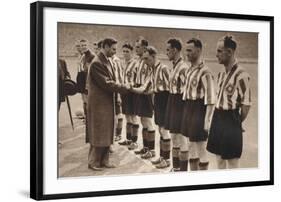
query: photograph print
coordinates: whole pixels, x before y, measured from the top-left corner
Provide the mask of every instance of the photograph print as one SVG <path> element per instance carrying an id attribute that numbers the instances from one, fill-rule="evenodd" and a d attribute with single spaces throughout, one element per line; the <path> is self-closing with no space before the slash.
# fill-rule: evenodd
<path id="1" fill-rule="evenodd" d="M 175 172 L 186 174 L 190 172 L 207 172 L 222 169 L 249 169 L 258 167 L 258 93 L 258 33 L 180 29 L 110 25 L 106 25 L 60 22 L 58 26 L 58 122 L 58 177 L 104 176 L 117 175 L 138 175 L 147 173 L 164 174 Z"/>
<path id="2" fill-rule="evenodd" d="M 155 9 L 47 2 L 31 3 L 31 167 L 30 171 L 31 197 L 35 199 L 53 199 L 191 190 L 266 185 L 273 185 L 273 63 L 273 17 Z"/>

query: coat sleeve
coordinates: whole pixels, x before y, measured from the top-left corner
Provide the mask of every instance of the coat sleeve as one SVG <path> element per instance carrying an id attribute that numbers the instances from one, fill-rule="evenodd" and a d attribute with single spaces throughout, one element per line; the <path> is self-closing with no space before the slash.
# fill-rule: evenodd
<path id="1" fill-rule="evenodd" d="M 64 79 L 71 78 L 70 74 L 68 70 L 67 65 L 65 60 L 60 60 L 62 70 L 64 73 Z"/>
<path id="2" fill-rule="evenodd" d="M 95 83 L 101 88 L 106 91 L 113 92 L 121 93 L 122 94 L 127 93 L 127 91 L 125 87 L 118 83 L 117 83 L 110 77 L 108 71 L 107 73 L 107 69 L 104 68 L 102 64 L 98 62 L 93 62 L 90 68 L 90 79 L 92 79 L 93 83 Z"/>

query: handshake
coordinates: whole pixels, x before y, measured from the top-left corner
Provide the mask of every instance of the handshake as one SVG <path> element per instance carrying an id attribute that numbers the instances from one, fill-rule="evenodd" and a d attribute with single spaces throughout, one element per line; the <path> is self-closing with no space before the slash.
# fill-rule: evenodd
<path id="1" fill-rule="evenodd" d="M 143 86 L 137 86 L 127 83 L 126 84 L 122 84 L 122 87 L 126 89 L 127 91 L 139 94 L 143 94 L 145 90 Z"/>
<path id="2" fill-rule="evenodd" d="M 133 86 L 131 84 L 127 83 L 128 84 L 122 84 L 122 87 L 129 91 L 130 90 L 131 90 Z"/>

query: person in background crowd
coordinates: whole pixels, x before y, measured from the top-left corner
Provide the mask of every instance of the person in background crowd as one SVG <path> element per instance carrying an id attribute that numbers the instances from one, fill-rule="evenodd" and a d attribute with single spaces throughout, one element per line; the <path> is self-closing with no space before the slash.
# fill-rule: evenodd
<path id="1" fill-rule="evenodd" d="M 97 43 L 98 51 L 99 52 L 101 50 L 102 46 L 103 40 L 101 40 Z"/>
<path id="2" fill-rule="evenodd" d="M 71 77 L 67 67 L 66 61 L 62 59 L 59 59 L 58 64 L 58 93 L 59 101 L 58 110 L 60 110 L 61 101 L 62 102 L 66 101 L 65 100 L 64 87 L 64 80 L 66 79 L 70 79 Z"/>
<path id="3" fill-rule="evenodd" d="M 225 36 L 217 42 L 217 52 L 216 56 L 220 65 L 221 63 L 224 67 L 219 73 L 217 83 L 218 89 L 217 100 L 214 113 L 207 145 L 207 149 L 208 151 L 217 155 L 217 165 L 219 169 L 234 168 L 239 168 L 239 160 L 242 153 L 243 139 L 242 135 L 243 131 L 242 127 L 242 123 L 247 117 L 251 104 L 251 100 L 250 77 L 246 70 L 241 67 L 236 58 L 237 43 L 232 36 Z"/>
<path id="4" fill-rule="evenodd" d="M 78 40 L 77 42 L 76 40 L 75 46 L 76 50 L 78 55 L 77 54 L 79 61 L 79 63 L 83 54 L 82 49 L 81 51 L 81 47 L 80 40 Z"/>
<path id="5" fill-rule="evenodd" d="M 143 55 L 143 59 L 146 65 L 153 70 L 150 79 L 147 79 L 146 83 L 138 88 L 131 89 L 137 93 L 144 94 L 155 94 L 154 99 L 154 119 L 159 128 L 160 140 L 160 157 L 155 160 L 150 161 L 157 166 L 155 168 L 166 168 L 170 166 L 170 158 L 171 138 L 169 132 L 164 127 L 164 122 L 167 102 L 169 94 L 169 78 L 170 70 L 167 66 L 162 64 L 156 57 L 158 51 L 153 47 L 149 45 Z M 148 141 L 148 149 L 152 151 L 154 150 L 154 139 Z"/>
<path id="6" fill-rule="evenodd" d="M 181 129 L 182 134 L 187 137 L 190 141 L 189 154 L 189 160 L 190 170 L 207 170 L 209 162 L 206 149 L 206 145 L 211 122 L 211 118 L 214 106 L 216 100 L 214 79 L 211 72 L 204 62 L 202 58 L 202 41 L 196 38 L 193 38 L 187 41 L 186 50 L 187 59 L 191 64 L 191 66 L 186 73 L 185 79 L 186 79 L 184 88 L 183 99 L 185 103 L 184 106 L 182 122 Z"/>
<path id="7" fill-rule="evenodd" d="M 58 99 L 59 97 L 58 104 L 58 112 L 60 109 L 61 103 L 64 102 L 65 102 L 64 83 L 65 79 L 70 79 L 71 77 L 67 67 L 66 61 L 62 59 L 59 59 L 58 62 Z M 57 144 L 60 146 L 63 144 L 60 142 Z"/>
<path id="8" fill-rule="evenodd" d="M 98 44 L 99 43 L 95 42 L 93 44 L 93 49 L 92 49 L 94 54 L 97 55 L 98 55 L 98 54 L 100 50 L 99 46 L 98 48 Z"/>
<path id="9" fill-rule="evenodd" d="M 85 39 L 81 39 L 80 42 L 80 47 L 81 51 L 83 54 L 80 61 L 80 65 L 79 67 L 81 72 L 80 73 L 84 74 L 84 78 L 82 82 L 82 89 L 81 93 L 83 104 L 83 108 L 85 116 L 85 122 L 86 140 L 87 144 L 89 141 L 88 132 L 87 113 L 87 104 L 88 100 L 87 96 L 88 92 L 88 83 L 87 85 L 88 70 L 91 63 L 95 56 L 90 50 L 88 41 Z"/>
<path id="10" fill-rule="evenodd" d="M 170 131 L 171 134 L 173 147 L 172 150 L 173 166 L 172 171 L 187 171 L 188 165 L 188 158 L 189 142 L 188 138 L 181 134 L 181 129 L 182 117 L 184 106 L 184 102 L 182 99 L 185 82 L 185 73 L 189 66 L 182 60 L 181 53 L 182 45 L 180 40 L 175 38 L 167 40 L 167 50 L 166 48 L 168 59 L 173 62 L 173 67 L 170 74 L 169 81 L 169 94 L 165 118 L 165 129 Z"/>

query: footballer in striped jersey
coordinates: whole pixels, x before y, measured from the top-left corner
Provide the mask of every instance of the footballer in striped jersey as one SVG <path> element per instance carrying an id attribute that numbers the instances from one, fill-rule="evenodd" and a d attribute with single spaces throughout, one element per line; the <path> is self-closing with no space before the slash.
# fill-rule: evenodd
<path id="1" fill-rule="evenodd" d="M 225 36 L 217 42 L 217 52 L 216 56 L 219 63 L 225 66 L 219 74 L 217 83 L 218 87 L 217 100 L 209 137 L 207 146 L 207 150 L 217 155 L 217 164 L 219 169 L 231 168 L 235 168 L 239 167 L 239 160 L 242 153 L 243 139 L 242 134 L 243 132 L 242 123 L 247 117 L 251 104 L 251 100 L 250 77 L 246 70 L 242 68 L 235 57 L 237 45 L 237 43 L 232 36 Z"/>
<path id="2" fill-rule="evenodd" d="M 188 137 L 190 141 L 189 156 L 189 162 L 191 170 L 207 170 L 209 164 L 207 155 L 206 146 L 208 134 L 210 126 L 210 122 L 214 106 L 216 100 L 214 79 L 211 72 L 207 66 L 204 62 L 202 56 L 202 41 L 196 38 L 193 38 L 187 41 L 186 50 L 187 58 L 191 65 L 191 66 L 186 73 L 185 80 L 186 78 L 183 96 L 183 100 L 185 101 L 182 121 L 182 125 L 181 131 L 184 136 Z"/>

